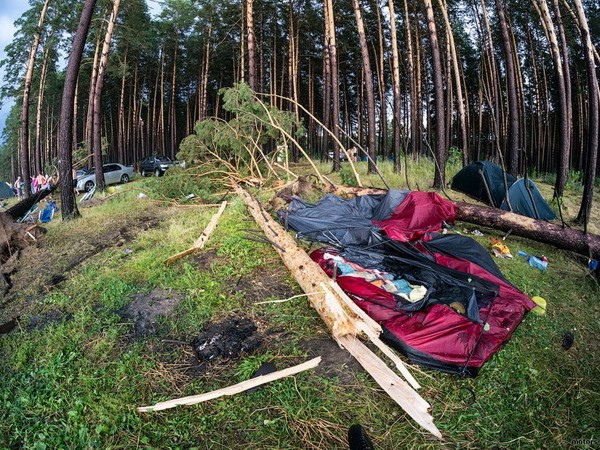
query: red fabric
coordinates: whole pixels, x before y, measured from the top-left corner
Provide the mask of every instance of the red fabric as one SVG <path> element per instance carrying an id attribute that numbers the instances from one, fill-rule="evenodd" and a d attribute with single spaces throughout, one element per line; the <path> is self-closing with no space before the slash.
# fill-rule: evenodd
<path id="1" fill-rule="evenodd" d="M 394 295 L 362 279 L 348 276 L 337 276 L 337 282 L 355 301 L 357 305 L 407 346 L 440 362 L 461 367 L 481 367 L 510 337 L 527 312 L 535 306 L 532 300 L 521 291 L 472 262 L 445 255 L 435 254 L 436 262 L 441 265 L 472 274 L 493 282 L 499 286 L 499 295 L 486 306 L 479 309 L 481 323 L 475 323 L 446 305 L 436 304 L 416 312 L 408 312 L 396 309 L 396 300 Z M 393 239 L 405 241 L 439 229 L 442 220 L 453 220 L 455 212 L 454 205 L 435 194 L 413 192 L 396 209 L 390 219 L 376 223 Z M 326 249 L 317 249 L 310 255 L 330 276 L 334 276 L 332 266 L 322 257 Z M 485 322 L 489 325 L 489 330 L 484 329 Z"/>
<path id="2" fill-rule="evenodd" d="M 401 242 L 412 241 L 420 239 L 428 233 L 440 231 L 443 221 L 449 222 L 454 221 L 456 214 L 456 205 L 433 192 L 428 192 L 412 191 L 396 208 L 389 219 L 382 221 L 372 221 L 375 225 L 383 229 L 390 238 Z"/>

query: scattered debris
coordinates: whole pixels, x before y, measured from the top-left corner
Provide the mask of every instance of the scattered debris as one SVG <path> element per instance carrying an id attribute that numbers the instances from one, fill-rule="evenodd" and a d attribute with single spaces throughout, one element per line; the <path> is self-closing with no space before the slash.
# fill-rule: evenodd
<path id="1" fill-rule="evenodd" d="M 537 306 L 532 309 L 531 312 L 541 316 L 546 314 L 547 304 L 546 300 L 542 297 L 538 296 L 535 296 L 531 298 L 536 304 Z"/>
<path id="2" fill-rule="evenodd" d="M 321 358 L 317 357 L 302 364 L 255 378 L 218 390 L 203 394 L 185 397 L 168 401 L 157 403 L 153 406 L 137 407 L 138 412 L 147 412 L 158 411 L 172 408 L 181 405 L 192 405 L 224 396 L 232 395 L 243 392 L 266 383 L 290 376 L 315 367 L 320 363 Z"/>
<path id="3" fill-rule="evenodd" d="M 518 255 L 526 258 L 529 265 L 542 271 L 546 271 L 548 266 L 548 261 L 547 257 L 542 255 L 541 257 L 531 256 L 526 253 L 526 252 L 519 250 Z"/>
<path id="4" fill-rule="evenodd" d="M 566 332 L 565 332 L 563 336 L 562 347 L 563 349 L 568 350 L 571 348 L 574 342 L 574 336 L 572 332 L 568 331 Z"/>
<path id="5" fill-rule="evenodd" d="M 244 318 L 229 318 L 222 322 L 208 325 L 201 334 L 196 337 L 192 342 L 192 346 L 198 358 L 201 362 L 210 361 L 217 358 L 237 358 L 240 354 L 251 352 L 259 348 L 262 343 L 262 337 L 257 332 L 257 327 L 250 319 Z"/>
<path id="6" fill-rule="evenodd" d="M 501 258 L 505 258 L 512 259 L 513 256 L 510 251 L 509 247 L 500 240 L 496 238 L 492 237 L 490 240 L 491 245 L 494 256 Z"/>

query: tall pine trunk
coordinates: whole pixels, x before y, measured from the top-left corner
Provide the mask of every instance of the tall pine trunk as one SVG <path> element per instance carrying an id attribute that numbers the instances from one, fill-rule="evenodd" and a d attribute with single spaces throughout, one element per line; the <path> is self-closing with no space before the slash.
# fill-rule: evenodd
<path id="1" fill-rule="evenodd" d="M 368 168 L 368 173 L 373 173 L 377 170 L 375 166 L 377 156 L 375 122 L 375 104 L 371 65 L 362 15 L 360 7 L 359 0 L 353 0 L 353 5 L 359 36 L 359 40 L 360 44 L 363 69 L 363 85 L 365 93 L 367 110 L 367 150 L 369 155 Z"/>
<path id="2" fill-rule="evenodd" d="M 424 4 L 426 8 L 426 16 L 428 25 L 430 45 L 431 49 L 434 92 L 436 141 L 435 144 L 435 170 L 433 187 L 437 189 L 442 189 L 445 184 L 445 173 L 447 149 L 445 139 L 445 112 L 444 87 L 441 58 L 434 15 L 431 0 L 424 0 Z"/>
<path id="3" fill-rule="evenodd" d="M 29 132 L 29 101 L 36 57 L 41 37 L 42 28 L 50 0 L 45 0 L 40 15 L 29 54 L 26 73 L 24 83 L 21 116 L 20 143 L 20 153 L 21 174 L 25 189 L 25 195 L 28 196 L 31 194 L 30 171 Z M 41 170 L 40 167 L 35 169 Z"/>
<path id="4" fill-rule="evenodd" d="M 85 0 L 77 31 L 72 45 L 66 72 L 65 81 L 61 105 L 59 133 L 58 163 L 61 197 L 61 212 L 63 221 L 80 217 L 76 204 L 73 188 L 72 163 L 72 150 L 71 146 L 72 132 L 73 108 L 77 80 L 84 48 L 95 5 L 97 0 Z"/>
<path id="5" fill-rule="evenodd" d="M 105 187 L 102 154 L 102 150 L 101 101 L 101 97 L 104 83 L 104 79 L 108 62 L 108 56 L 114 28 L 119 8 L 120 0 L 114 0 L 112 12 L 109 20 L 100 58 L 97 77 L 94 87 L 93 116 L 93 131 L 94 153 L 94 163 L 96 183 L 96 189 L 102 191 Z"/>

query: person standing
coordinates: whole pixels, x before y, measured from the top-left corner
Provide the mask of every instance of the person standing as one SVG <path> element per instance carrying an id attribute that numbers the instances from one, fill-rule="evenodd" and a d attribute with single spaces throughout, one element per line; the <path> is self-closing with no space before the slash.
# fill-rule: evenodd
<path id="1" fill-rule="evenodd" d="M 14 183 L 13 187 L 15 188 L 15 192 L 20 201 L 21 197 L 22 199 L 23 193 L 24 183 L 20 175 L 18 177 Z"/>
<path id="2" fill-rule="evenodd" d="M 40 171 L 36 177 L 37 186 L 37 190 L 41 190 L 46 188 L 46 178 Z"/>

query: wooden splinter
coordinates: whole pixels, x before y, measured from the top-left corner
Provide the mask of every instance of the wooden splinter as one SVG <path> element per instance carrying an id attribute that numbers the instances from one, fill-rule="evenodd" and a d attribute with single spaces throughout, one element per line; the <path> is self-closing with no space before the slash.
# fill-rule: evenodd
<path id="1" fill-rule="evenodd" d="M 219 210 L 214 214 L 209 223 L 200 236 L 189 249 L 172 256 L 165 260 L 165 264 L 170 264 L 180 259 L 185 256 L 189 255 L 203 248 L 210 236 L 215 230 L 219 220 L 222 215 L 227 204 L 227 201 L 223 201 L 220 206 Z"/>
<path id="2" fill-rule="evenodd" d="M 138 407 L 137 412 L 147 412 L 158 411 L 172 408 L 181 405 L 192 405 L 224 396 L 233 395 L 243 392 L 258 386 L 314 368 L 321 362 L 321 357 L 316 357 L 304 363 L 254 378 L 245 381 L 228 387 L 202 394 L 185 397 L 157 403 L 151 406 Z"/>

